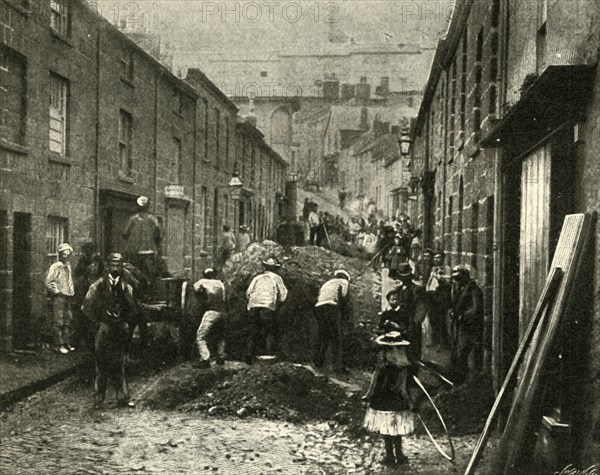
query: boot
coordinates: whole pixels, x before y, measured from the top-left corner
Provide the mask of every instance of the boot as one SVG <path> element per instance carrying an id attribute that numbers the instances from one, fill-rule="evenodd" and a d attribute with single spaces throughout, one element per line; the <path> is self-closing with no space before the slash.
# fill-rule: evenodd
<path id="1" fill-rule="evenodd" d="M 395 464 L 394 449 L 394 447 L 391 436 L 384 436 L 385 451 L 386 453 L 383 459 L 382 460 L 382 464 L 385 465 L 391 465 Z"/>
<path id="2" fill-rule="evenodd" d="M 395 436 L 393 439 L 393 443 L 395 451 L 395 458 L 396 464 L 400 465 L 407 464 L 408 462 L 408 458 L 407 456 L 403 454 L 402 447 L 402 440 L 401 436 Z"/>

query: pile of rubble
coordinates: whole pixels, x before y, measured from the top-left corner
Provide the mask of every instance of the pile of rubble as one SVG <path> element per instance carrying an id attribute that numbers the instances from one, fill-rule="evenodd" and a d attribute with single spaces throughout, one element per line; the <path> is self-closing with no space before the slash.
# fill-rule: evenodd
<path id="1" fill-rule="evenodd" d="M 370 334 L 365 326 L 356 324 L 362 321 L 376 321 L 379 305 L 373 283 L 374 277 L 365 260 L 342 256 L 330 250 L 319 247 L 294 247 L 286 254 L 282 247 L 271 241 L 251 244 L 245 253 L 235 253 L 223 268 L 223 278 L 229 293 L 229 313 L 227 347 L 230 358 L 243 359 L 248 326 L 245 293 L 253 277 L 262 271 L 262 261 L 275 256 L 282 264 L 279 272 L 288 290 L 288 298 L 278 311 L 279 320 L 283 334 L 281 345 L 286 359 L 298 362 L 310 362 L 316 340 L 316 323 L 313 318 L 315 305 L 320 286 L 333 276 L 333 271 L 342 268 L 351 274 L 350 291 L 353 313 L 344 328 L 347 365 L 357 367 L 368 366 L 371 360 L 370 353 Z"/>
<path id="2" fill-rule="evenodd" d="M 304 422 L 312 420 L 336 420 L 345 421 L 349 419 L 351 414 L 362 411 L 358 397 L 349 398 L 341 388 L 332 383 L 326 377 L 317 375 L 302 366 L 288 363 L 281 363 L 267 367 L 257 365 L 244 369 L 218 383 L 194 400 L 182 405 L 180 410 L 192 412 L 199 411 L 221 416 L 226 415 L 241 417 L 251 416 L 291 422 Z"/>

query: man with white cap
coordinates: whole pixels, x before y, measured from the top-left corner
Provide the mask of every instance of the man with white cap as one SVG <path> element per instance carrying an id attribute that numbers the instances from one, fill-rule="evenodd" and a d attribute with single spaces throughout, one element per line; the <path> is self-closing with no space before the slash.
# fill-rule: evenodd
<path id="1" fill-rule="evenodd" d="M 247 308 L 249 312 L 249 336 L 246 363 L 251 364 L 255 356 L 257 342 L 261 335 L 266 335 L 266 350 L 269 355 L 273 354 L 274 346 L 278 343 L 274 340 L 279 337 L 279 331 L 276 311 L 278 305 L 287 299 L 287 289 L 281 277 L 275 271 L 281 267 L 279 263 L 274 257 L 270 258 L 263 262 L 264 272 L 254 277 L 247 290 L 246 295 L 248 302 Z"/>
<path id="2" fill-rule="evenodd" d="M 197 332 L 196 339 L 200 356 L 200 362 L 197 366 L 206 368 L 210 367 L 210 359 L 209 340 L 216 341 L 217 351 L 217 364 L 223 365 L 225 357 L 225 337 L 226 297 L 225 288 L 223 282 L 216 278 L 216 270 L 212 268 L 206 268 L 203 273 L 203 278 L 199 280 L 194 284 L 194 288 L 197 294 L 203 302 L 205 310 L 199 327 Z"/>
<path id="3" fill-rule="evenodd" d="M 350 275 L 344 270 L 339 269 L 334 272 L 334 277 L 321 286 L 315 306 L 315 315 L 318 325 L 318 341 L 315 362 L 315 367 L 323 367 L 325 363 L 325 357 L 328 347 L 332 346 L 333 363 L 334 371 L 344 372 L 343 355 L 342 322 L 349 319 L 350 306 L 349 297 L 349 287 Z"/>
<path id="4" fill-rule="evenodd" d="M 63 243 L 57 248 L 58 260 L 50 266 L 45 282 L 45 285 L 51 300 L 53 325 L 53 343 L 57 352 L 65 354 L 75 350 L 71 345 L 71 326 L 72 322 L 71 301 L 74 295 L 74 287 L 70 262 L 70 257 L 73 252 L 73 248 L 67 243 Z"/>
<path id="5" fill-rule="evenodd" d="M 160 255 L 160 248 L 162 240 L 162 232 L 158 221 L 156 217 L 148 211 L 149 205 L 149 199 L 144 196 L 140 196 L 137 200 L 138 212 L 129 218 L 127 225 L 123 234 L 126 244 L 125 251 L 125 257 L 128 262 L 133 262 L 137 257 L 138 253 L 148 251 L 153 251 L 156 255 Z"/>

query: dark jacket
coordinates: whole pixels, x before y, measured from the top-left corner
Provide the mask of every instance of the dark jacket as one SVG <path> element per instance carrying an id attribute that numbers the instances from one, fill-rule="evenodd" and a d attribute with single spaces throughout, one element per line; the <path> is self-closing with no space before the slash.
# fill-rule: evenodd
<path id="1" fill-rule="evenodd" d="M 475 334 L 480 334 L 483 330 L 483 296 L 482 291 L 474 279 L 472 279 L 460 288 L 456 283 L 453 284 L 451 293 L 452 297 L 452 305 L 451 307 L 453 320 L 457 323 L 459 329 Z"/>
<path id="2" fill-rule="evenodd" d="M 416 323 L 410 312 L 403 311 L 400 307 L 396 309 L 390 309 L 382 312 L 379 324 L 379 329 L 383 331 L 399 331 L 404 339 L 410 342 L 411 346 L 407 350 L 407 356 L 411 359 L 418 357 L 417 353 L 421 337 L 420 324 Z M 390 325 L 390 323 L 397 325 L 398 326 Z"/>
<path id="3" fill-rule="evenodd" d="M 402 285 L 399 289 L 399 306 L 397 312 L 402 321 L 407 321 L 411 322 L 410 327 L 411 336 L 413 339 L 411 342 L 412 351 L 415 357 L 420 358 L 422 343 L 422 329 L 421 324 L 426 316 L 427 308 L 423 288 L 411 282 L 407 285 Z M 382 318 L 387 314 L 383 311 Z"/>
<path id="4" fill-rule="evenodd" d="M 123 322 L 127 321 L 135 314 L 136 306 L 133 297 L 132 287 L 124 281 L 122 276 L 120 280 L 112 289 L 108 282 L 108 277 L 106 275 L 91 285 L 85 298 L 82 308 L 83 313 L 89 318 L 98 323 L 111 323 L 117 320 Z"/>
<path id="5" fill-rule="evenodd" d="M 376 380 L 372 396 L 368 406 L 372 409 L 382 411 L 403 411 L 408 410 L 410 406 L 408 401 L 402 396 L 401 387 L 406 376 L 408 369 L 390 365 L 386 365 L 381 369 Z"/>

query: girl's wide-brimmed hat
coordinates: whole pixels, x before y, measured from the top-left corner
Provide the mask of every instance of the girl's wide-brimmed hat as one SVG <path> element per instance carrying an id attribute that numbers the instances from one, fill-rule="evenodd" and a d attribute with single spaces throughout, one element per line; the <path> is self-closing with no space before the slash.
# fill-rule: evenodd
<path id="1" fill-rule="evenodd" d="M 410 342 L 403 339 L 401 333 L 396 331 L 392 331 L 384 334 L 376 338 L 375 341 L 378 345 L 387 346 L 409 346 Z"/>

